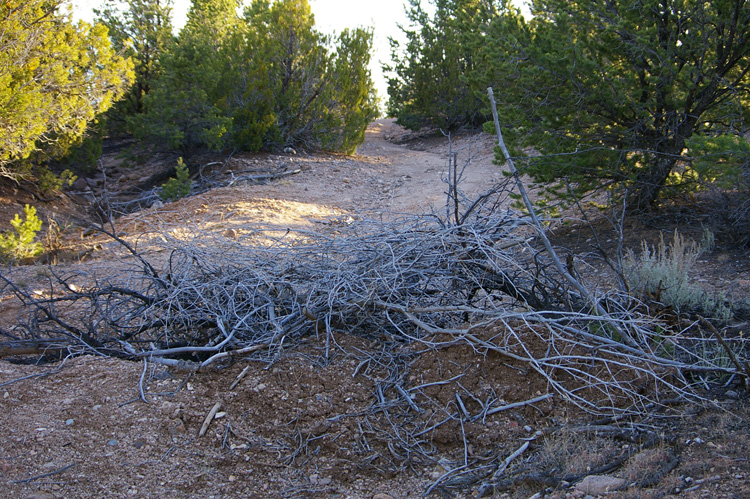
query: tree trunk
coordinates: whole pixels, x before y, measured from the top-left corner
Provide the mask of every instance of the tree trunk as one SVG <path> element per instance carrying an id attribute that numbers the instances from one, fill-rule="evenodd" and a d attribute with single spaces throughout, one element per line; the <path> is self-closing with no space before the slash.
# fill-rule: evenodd
<path id="1" fill-rule="evenodd" d="M 655 157 L 646 168 L 637 173 L 633 189 L 627 196 L 628 205 L 629 209 L 639 211 L 645 210 L 653 206 L 672 171 L 680 158 L 685 147 L 687 139 L 692 136 L 697 118 L 697 114 L 685 112 L 685 117 L 677 126 L 667 127 L 655 136 L 664 138 L 658 144 L 654 153 Z"/>
<path id="2" fill-rule="evenodd" d="M 634 188 L 628 195 L 628 208 L 638 211 L 646 210 L 654 204 L 661 190 L 664 186 L 668 177 L 673 170 L 678 158 L 676 154 L 659 154 L 650 167 L 638 173 L 636 177 Z"/>

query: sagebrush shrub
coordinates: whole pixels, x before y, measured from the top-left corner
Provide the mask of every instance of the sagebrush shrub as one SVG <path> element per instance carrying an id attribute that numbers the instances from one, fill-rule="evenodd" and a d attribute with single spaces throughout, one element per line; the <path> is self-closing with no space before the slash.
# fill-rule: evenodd
<path id="1" fill-rule="evenodd" d="M 649 296 L 658 298 L 661 303 L 680 312 L 696 312 L 724 322 L 732 317 L 733 311 L 724 296 L 710 294 L 689 282 L 689 275 L 701 254 L 712 247 L 712 237 L 708 234 L 704 234 L 702 244 L 684 237 L 675 231 L 672 242 L 666 243 L 663 234 L 658 244 L 652 248 L 643 240 L 640 254 L 628 249 L 623 264 L 625 278 L 631 293 L 639 297 Z"/>

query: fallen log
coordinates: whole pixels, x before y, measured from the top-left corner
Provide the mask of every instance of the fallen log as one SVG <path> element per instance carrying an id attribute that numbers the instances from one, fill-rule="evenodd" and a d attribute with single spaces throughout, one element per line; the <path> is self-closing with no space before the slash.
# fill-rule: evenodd
<path id="1" fill-rule="evenodd" d="M 12 356 L 25 355 L 41 355 L 59 352 L 66 351 L 72 346 L 69 339 L 63 338 L 58 339 L 34 340 L 16 340 L 8 342 L 4 342 L 0 343 L 0 358 Z"/>

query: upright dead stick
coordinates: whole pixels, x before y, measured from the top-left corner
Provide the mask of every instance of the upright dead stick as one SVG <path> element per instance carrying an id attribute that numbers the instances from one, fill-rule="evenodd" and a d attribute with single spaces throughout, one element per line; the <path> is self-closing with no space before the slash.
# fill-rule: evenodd
<path id="1" fill-rule="evenodd" d="M 505 144 L 501 130 L 493 89 L 489 87 L 488 92 L 499 146 L 508 164 L 516 183 L 517 187 L 532 220 L 533 225 L 537 228 L 540 237 L 555 267 L 563 276 L 583 297 L 587 299 L 599 315 L 603 317 L 608 317 L 607 313 L 590 293 L 588 289 L 570 274 L 553 248 L 537 215 L 534 206 L 527 193 L 524 185 L 519 175 L 514 162 Z M 627 332 L 613 324 L 625 343 L 632 347 L 637 344 Z"/>

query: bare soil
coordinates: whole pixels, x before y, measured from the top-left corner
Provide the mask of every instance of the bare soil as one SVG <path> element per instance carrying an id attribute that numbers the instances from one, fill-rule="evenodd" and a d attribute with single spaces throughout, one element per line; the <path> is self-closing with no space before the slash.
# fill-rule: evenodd
<path id="1" fill-rule="evenodd" d="M 507 474 L 515 479 L 485 493 L 494 497 L 594 497 L 575 484 L 588 474 L 609 475 L 626 480 L 617 497 L 750 498 L 750 406 L 747 393 L 735 384 L 713 394 L 716 403 L 705 406 L 679 405 L 640 421 L 613 421 L 603 426 L 554 397 L 470 421 L 445 420 L 446 408 L 462 405 L 468 414 L 476 414 L 482 403 L 465 395 L 481 393 L 510 405 L 549 393 L 546 381 L 534 372 L 492 354 L 460 345 L 427 351 L 387 338 L 362 338 L 338 334 L 326 357 L 324 339 L 313 337 L 280 353 L 270 362 L 239 360 L 228 367 L 193 373 L 167 367 L 96 356 L 73 357 L 56 363 L 24 357 L 0 361 L 0 496 L 30 498 L 109 497 L 275 497 L 406 498 L 431 493 L 475 498 L 479 492 L 469 478 L 447 490 L 432 486 L 465 461 L 496 466 L 528 441 L 528 448 L 510 463 Z M 412 136 L 387 119 L 370 126 L 366 140 L 354 156 L 290 154 L 198 158 L 202 164 L 217 163 L 200 173 L 207 184 L 224 185 L 178 201 L 125 215 L 116 222 L 119 235 L 144 247 L 162 231 L 211 232 L 234 238 L 246 237 L 260 224 L 321 230 L 355 217 L 445 210 L 449 151 L 457 152 L 460 166 L 471 156 L 461 187 L 470 198 L 504 177 L 493 161 L 493 138 L 484 134 L 454 137 Z M 117 250 L 101 237 L 61 222 L 54 261 L 69 270 L 98 268 L 118 272 Z M 706 287 L 738 296 L 750 296 L 747 252 L 720 248 L 702 262 L 695 279 Z M 173 158 L 147 159 L 127 167 L 113 153 L 102 158 L 107 176 L 92 177 L 91 186 L 116 192 L 137 192 L 159 175 Z M 554 240 L 574 255 L 578 264 L 604 283 L 613 278 L 597 256 L 595 239 L 584 222 L 561 225 Z M 695 215 L 674 212 L 628 221 L 626 244 L 634 247 L 677 229 L 701 238 Z M 42 205 L 24 190 L 6 190 L 0 202 L 0 220 L 9 220 L 24 203 L 36 204 L 44 220 L 82 214 L 88 209 L 83 188 L 81 194 Z M 39 263 L 14 270 L 32 281 L 45 267 Z M 633 439 L 610 428 L 627 429 L 629 423 L 648 431 Z M 1 296 L 3 324 L 13 319 L 9 296 Z M 416 438 L 409 430 L 418 422 L 433 429 Z M 615 241 L 601 225 L 602 242 L 611 250 Z M 298 171 L 260 184 L 257 177 Z M 218 404 L 217 412 L 200 437 L 208 413 Z M 410 387 L 411 405 L 403 403 L 403 389 Z M 608 471 L 603 467 L 620 459 L 622 464 Z M 392 412 L 372 409 L 392 403 Z M 642 435 L 654 436 L 647 445 Z"/>

